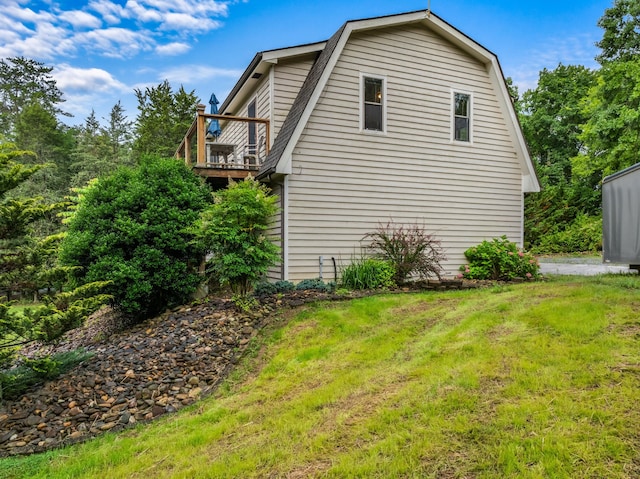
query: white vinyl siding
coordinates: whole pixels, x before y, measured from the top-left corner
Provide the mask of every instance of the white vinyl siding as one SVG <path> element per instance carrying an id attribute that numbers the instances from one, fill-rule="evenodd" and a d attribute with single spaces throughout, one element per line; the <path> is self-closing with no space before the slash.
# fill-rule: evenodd
<path id="1" fill-rule="evenodd" d="M 275 134 L 273 139 L 279 131 L 314 62 L 315 55 L 307 55 L 305 56 L 281 61 L 274 66 L 273 109 L 273 130 Z"/>
<path id="2" fill-rule="evenodd" d="M 267 234 L 272 241 L 280 248 L 281 257 L 283 253 L 282 230 L 283 206 L 282 200 L 283 196 L 283 188 L 281 184 L 269 184 L 272 194 L 278 197 L 278 211 L 273 218 Z M 267 271 L 267 279 L 271 281 L 277 281 L 283 279 L 282 261 L 280 261 Z"/>
<path id="3" fill-rule="evenodd" d="M 247 116 L 248 106 L 252 101 L 256 101 L 257 117 L 271 119 L 271 142 L 276 137 L 314 61 L 315 55 L 306 55 L 292 59 L 286 59 L 272 66 L 273 74 L 267 74 L 260 80 L 254 93 L 245 100 L 241 108 L 232 113 L 236 116 Z M 218 141 L 222 143 L 229 143 L 237 146 L 236 151 L 240 156 L 244 151 L 248 137 L 248 124 L 241 122 L 221 122 L 223 132 Z M 263 124 L 256 123 L 257 140 L 266 142 L 266 130 Z M 273 85 L 269 82 L 273 81 Z"/>
<path id="4" fill-rule="evenodd" d="M 510 136 L 486 66 L 421 26 L 408 26 L 354 34 L 348 41 L 294 150 L 288 193 L 288 278 L 295 281 L 317 276 L 319 255 L 346 263 L 360 252 L 361 239 L 381 222 L 421 223 L 441 241 L 448 259 L 444 265 L 447 276 L 457 274 L 458 267 L 465 262 L 463 251 L 483 240 L 505 234 L 513 241 L 520 242 L 522 223 L 522 174 Z M 362 135 L 359 115 L 361 72 L 374 72 L 385 77 L 387 93 L 386 135 Z M 451 90 L 473 93 L 473 143 L 451 142 Z"/>

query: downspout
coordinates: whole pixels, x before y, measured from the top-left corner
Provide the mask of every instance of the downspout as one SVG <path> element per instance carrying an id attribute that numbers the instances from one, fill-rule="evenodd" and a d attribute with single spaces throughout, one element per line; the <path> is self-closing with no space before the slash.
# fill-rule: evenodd
<path id="1" fill-rule="evenodd" d="M 338 284 L 337 283 L 337 268 L 336 261 L 335 257 L 330 258 L 332 259 L 334 271 L 334 283 Z"/>

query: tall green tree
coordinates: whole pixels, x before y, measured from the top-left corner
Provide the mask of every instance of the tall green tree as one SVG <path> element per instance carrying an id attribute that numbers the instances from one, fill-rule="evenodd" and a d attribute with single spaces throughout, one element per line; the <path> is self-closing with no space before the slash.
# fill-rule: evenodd
<path id="1" fill-rule="evenodd" d="M 603 28 L 603 38 L 597 45 L 603 50 L 597 58 L 602 64 L 598 84 L 591 90 L 584 107 L 584 113 L 588 118 L 581 137 L 585 147 L 574 159 L 574 168 L 586 184 L 599 192 L 599 185 L 603 177 L 640 161 L 640 2 L 636 0 L 616 0 L 612 8 L 607 9 L 598 24 Z"/>
<path id="2" fill-rule="evenodd" d="M 603 15 L 598 22 L 598 26 L 604 30 L 602 39 L 596 44 L 602 51 L 596 58 L 603 65 L 609 62 L 626 62 L 637 58 L 640 54 L 640 2 L 637 0 L 616 0 L 611 8 L 606 9 Z"/>
<path id="3" fill-rule="evenodd" d="M 41 241 L 33 237 L 32 226 L 35 221 L 56 210 L 58 206 L 43 202 L 41 198 L 16 198 L 7 194 L 41 169 L 42 165 L 27 167 L 17 161 L 34 153 L 18 150 L 13 144 L 1 143 L 0 148 L 0 289 L 9 296 L 14 292 L 45 286 L 56 274 L 60 280 L 67 272 L 54 267 L 50 270 L 41 267 L 56 250 L 54 237 Z M 82 288 L 52 297 L 39 307 L 26 311 L 20 316 L 11 311 L 9 302 L 0 301 L 0 401 L 6 378 L 2 370 L 9 365 L 18 346 L 31 341 L 52 341 L 69 329 L 78 326 L 83 319 L 106 301 L 109 297 L 96 293 L 105 283 L 94 283 Z M 26 280 L 36 283 L 27 285 Z"/>
<path id="4" fill-rule="evenodd" d="M 186 92 L 182 86 L 175 93 L 167 80 L 155 87 L 148 87 L 143 91 L 137 88 L 135 92 L 138 102 L 138 114 L 135 125 L 136 138 L 133 145 L 134 155 L 138 158 L 146 154 L 154 154 L 165 157 L 172 157 L 177 147 L 195 118 L 196 107 L 199 101 L 194 92 Z"/>
<path id="5" fill-rule="evenodd" d="M 114 164 L 121 165 L 132 164 L 131 151 L 133 135 L 133 123 L 127 119 L 124 109 L 119 100 L 111 109 L 108 117 L 106 126 L 101 128 L 101 133 L 106 139 L 107 144 L 109 148 L 109 159 Z"/>
<path id="6" fill-rule="evenodd" d="M 59 202 L 68 194 L 72 173 L 71 168 L 72 156 L 75 146 L 75 139 L 72 132 L 65 126 L 49 111 L 37 102 L 25 107 L 16 120 L 15 133 L 15 143 L 20 149 L 32 151 L 35 155 L 21 158 L 20 161 L 27 165 L 40 164 L 47 164 L 50 168 L 43 169 L 26 182 L 17 190 L 19 195 L 30 196 L 37 194 L 43 196 L 50 202 Z"/>
<path id="7" fill-rule="evenodd" d="M 71 181 L 71 187 L 81 187 L 92 179 L 113 173 L 121 166 L 133 166 L 134 162 L 131 155 L 132 135 L 132 122 L 128 121 L 120 102 L 117 102 L 111 110 L 105 126 L 101 125 L 93 112 L 85 119 L 85 123 L 81 126 L 76 128 L 75 133 L 77 146 L 73 154 L 72 170 L 74 175 Z"/>
<path id="8" fill-rule="evenodd" d="M 584 130 L 580 138 L 584 141 L 585 147 L 584 153 L 576 156 L 573 163 L 576 171 L 593 189 L 597 188 L 601 180 L 608 175 L 632 165 L 640 161 L 640 57 L 626 61 L 617 61 L 606 63 L 600 71 L 600 77 L 597 85 L 591 92 L 585 104 L 584 112 L 589 118 L 584 126 Z"/>
<path id="9" fill-rule="evenodd" d="M 590 187 L 574 177 L 571 159 L 583 149 L 582 124 L 589 119 L 582 106 L 591 89 L 596 83 L 597 73 L 583 66 L 567 66 L 560 64 L 555 70 L 541 70 L 537 87 L 523 94 L 521 122 L 542 188 L 540 193 L 527 195 L 525 199 L 525 239 L 528 247 L 538 247 L 543 239 L 569 228 L 580 214 L 585 212 L 594 213 L 598 206 L 598 199 Z"/>
<path id="10" fill-rule="evenodd" d="M 14 57 L 12 58 L 0 59 L 0 132 L 9 138 L 13 137 L 15 122 L 25 108 L 33 104 L 38 104 L 47 112 L 54 116 L 61 114 L 68 115 L 58 106 L 64 101 L 63 94 L 58 88 L 55 81 L 51 75 L 53 68 L 47 66 L 40 62 L 23 57 Z"/>
<path id="11" fill-rule="evenodd" d="M 570 183 L 572 176 L 571 159 L 581 151 L 583 145 L 580 135 L 582 131 L 581 125 L 587 121 L 588 115 L 583 108 L 583 102 L 590 90 L 596 83 L 597 73 L 583 66 L 559 65 L 553 70 L 544 69 L 540 72 L 537 87 L 523 94 L 522 104 L 524 113 L 521 117 L 521 121 L 531 154 L 536 164 L 538 174 L 544 186 Z"/>

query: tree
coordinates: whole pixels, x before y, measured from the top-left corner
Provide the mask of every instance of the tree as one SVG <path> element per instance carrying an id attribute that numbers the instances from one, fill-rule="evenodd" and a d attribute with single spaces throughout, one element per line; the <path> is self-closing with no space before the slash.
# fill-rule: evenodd
<path id="1" fill-rule="evenodd" d="M 120 102 L 117 102 L 111 110 L 106 127 L 101 126 L 93 111 L 90 116 L 85 119 L 85 124 L 77 128 L 75 133 L 77 144 L 73 157 L 72 171 L 74 175 L 70 183 L 74 187 L 80 187 L 92 179 L 112 173 L 120 166 L 134 166 L 131 154 L 132 123 L 127 120 Z"/>
<path id="2" fill-rule="evenodd" d="M 279 249 L 266 233 L 277 210 L 276 197 L 270 195 L 267 187 L 250 177 L 241 182 L 231 182 L 226 189 L 214 193 L 214 203 L 203 213 L 200 225 L 200 238 L 205 248 L 213 256 L 209 262 L 209 269 L 222 285 L 229 285 L 236 294 L 245 296 L 270 268 L 279 261 Z"/>
<path id="3" fill-rule="evenodd" d="M 560 65 L 552 71 L 545 69 L 540 72 L 537 87 L 524 93 L 522 102 L 523 112 L 521 123 L 533 158 L 537 167 L 537 171 L 543 186 L 565 184 L 572 180 L 571 159 L 582 150 L 582 141 L 580 137 L 582 130 L 581 125 L 587 121 L 588 117 L 582 106 L 582 102 L 596 82 L 597 73 L 583 66 Z"/>
<path id="4" fill-rule="evenodd" d="M 58 89 L 55 81 L 50 74 L 53 68 L 31 59 L 20 57 L 15 57 L 0 60 L 0 133 L 12 139 L 16 120 L 27 106 L 34 104 L 38 104 L 47 112 L 54 116 L 59 114 L 68 115 L 57 106 L 64 101 L 62 92 Z"/>
<path id="5" fill-rule="evenodd" d="M 589 118 L 585 125 L 581 138 L 585 144 L 585 151 L 574 159 L 574 168 L 579 174 L 592 188 L 596 188 L 604 177 L 640 161 L 640 92 L 640 57 L 632 60 L 611 62 L 604 65 L 600 71 L 600 77 L 597 85 L 591 92 L 585 104 L 584 112 Z"/>
<path id="6" fill-rule="evenodd" d="M 147 154 L 154 154 L 165 157 L 170 157 L 174 155 L 175 151 L 194 119 L 196 107 L 199 102 L 193 91 L 187 93 L 182 86 L 175 93 L 167 80 L 155 87 L 147 88 L 143 91 L 136 88 L 135 92 L 138 102 L 138 115 L 135 126 L 136 138 L 133 146 L 134 154 L 138 157 Z"/>
<path id="7" fill-rule="evenodd" d="M 171 305 L 181 304 L 187 300 L 202 279 L 196 270 L 204 253 L 194 242 L 193 226 L 202 210 L 212 201 L 209 190 L 198 177 L 183 164 L 175 159 L 145 158 L 137 168 L 120 168 L 112 175 L 100 178 L 83 191 L 74 214 L 68 219 L 68 232 L 62 243 L 60 258 L 63 265 L 78 267 L 75 279 L 80 283 L 105 280 L 112 282 L 107 290 L 113 297 L 113 304 L 123 312 L 138 320 L 146 319 Z"/>
<path id="8" fill-rule="evenodd" d="M 21 289 L 26 276 L 42 281 L 33 286 L 36 290 L 55 274 L 59 276 L 65 272 L 55 268 L 45 271 L 40 267 L 55 249 L 55 239 L 51 238 L 44 241 L 36 241 L 31 234 L 31 224 L 57 208 L 57 206 L 45 203 L 38 198 L 8 198 L 7 194 L 43 167 L 39 165 L 28 168 L 14 160 L 28 156 L 33 156 L 32 152 L 18 150 L 12 144 L 0 144 L 0 286 L 10 296 L 12 291 Z M 97 292 L 104 284 L 93 283 L 84 288 L 52 296 L 43 305 L 26 311 L 21 317 L 10 311 L 10 302 L 0 304 L 0 370 L 4 369 L 11 361 L 18 346 L 31 341 L 51 341 L 59 337 L 69 329 L 78 326 L 86 316 L 103 304 L 107 298 Z M 0 399 L 2 399 L 2 388 L 4 375 L 0 373 Z M 35 273 L 28 270 L 35 268 Z"/>
<path id="9" fill-rule="evenodd" d="M 71 160 L 75 145 L 75 140 L 72 132 L 58 121 L 54 115 L 40 104 L 34 103 L 25 107 L 18 116 L 15 126 L 15 132 L 16 144 L 20 149 L 32 151 L 36 155 L 23 157 L 18 160 L 27 165 L 37 164 L 50 166 L 50 168 L 43 169 L 36 174 L 17 191 L 19 195 L 26 196 L 41 195 L 51 202 L 61 201 L 68 192 L 72 175 L 71 168 Z"/>
<path id="10" fill-rule="evenodd" d="M 101 134 L 105 137 L 109 148 L 109 160 L 115 165 L 128 165 L 133 166 L 131 159 L 131 146 L 133 134 L 133 123 L 128 121 L 120 101 L 119 101 L 111 108 L 107 122 L 107 126 L 100 129 Z"/>
<path id="11" fill-rule="evenodd" d="M 603 15 L 598 22 L 598 26 L 604 30 L 602 40 L 596 44 L 602 51 L 596 58 L 602 65 L 607 63 L 620 61 L 625 62 L 636 59 L 640 54 L 640 2 L 637 0 L 616 0 L 613 7 L 606 9 Z"/>
<path id="12" fill-rule="evenodd" d="M 613 7 L 607 9 L 598 24 L 604 30 L 602 39 L 597 45 L 603 50 L 597 58 L 602 64 L 597 85 L 592 89 L 585 103 L 584 112 L 588 119 L 581 137 L 585 147 L 574 159 L 573 165 L 575 170 L 589 187 L 599 192 L 599 185 L 603 177 L 640 161 L 638 154 L 640 143 L 639 133 L 640 129 L 640 3 L 636 0 L 616 0 Z"/>
<path id="13" fill-rule="evenodd" d="M 572 158 L 583 150 L 582 125 L 589 118 L 583 108 L 583 104 L 590 90 L 596 83 L 597 73 L 583 66 L 567 66 L 560 64 L 555 70 L 541 70 L 537 87 L 524 93 L 522 103 L 521 123 L 542 188 L 540 193 L 526 195 L 525 201 L 525 239 L 528 247 L 538 246 L 543 238 L 569 227 L 581 212 L 596 213 L 599 202 L 596 192 L 573 174 Z"/>
<path id="14" fill-rule="evenodd" d="M 27 180 L 43 167 L 40 165 L 27 167 L 14 160 L 28 156 L 33 156 L 32 152 L 17 150 L 14 145 L 5 143 L 0 145 L 0 288 L 10 297 L 12 292 L 25 289 L 30 285 L 24 284 L 27 279 L 26 269 L 33 263 L 32 259 L 35 242 L 30 235 L 31 231 L 30 227 L 35 221 L 43 218 L 55 208 L 42 202 L 41 198 L 36 197 L 28 198 L 16 198 L 8 197 L 8 193 Z"/>

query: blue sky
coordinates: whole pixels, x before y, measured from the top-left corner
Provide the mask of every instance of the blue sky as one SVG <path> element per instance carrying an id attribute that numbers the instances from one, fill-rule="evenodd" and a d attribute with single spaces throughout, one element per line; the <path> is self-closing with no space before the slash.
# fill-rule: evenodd
<path id="1" fill-rule="evenodd" d="M 132 120 L 138 114 L 134 90 L 157 85 L 166 78 L 176 90 L 182 84 L 187 91 L 194 90 L 205 104 L 213 91 L 222 102 L 256 52 L 266 50 L 325 40 L 335 32 L 344 21 L 418 10 L 427 8 L 430 0 L 396 0 L 392 2 L 371 0 L 334 0 L 312 1 L 288 0 L 35 0 L 0 0 L 0 58 L 26 56 L 54 67 L 53 74 L 67 101 L 62 108 L 75 116 L 65 122 L 80 125 L 93 108 L 101 121 L 119 99 Z M 560 62 L 595 67 L 596 43 L 602 36 L 597 21 L 614 0 L 431 0 L 430 10 L 499 56 L 505 76 L 511 76 L 521 91 L 535 87 L 539 71 L 544 68 L 554 69 Z"/>

